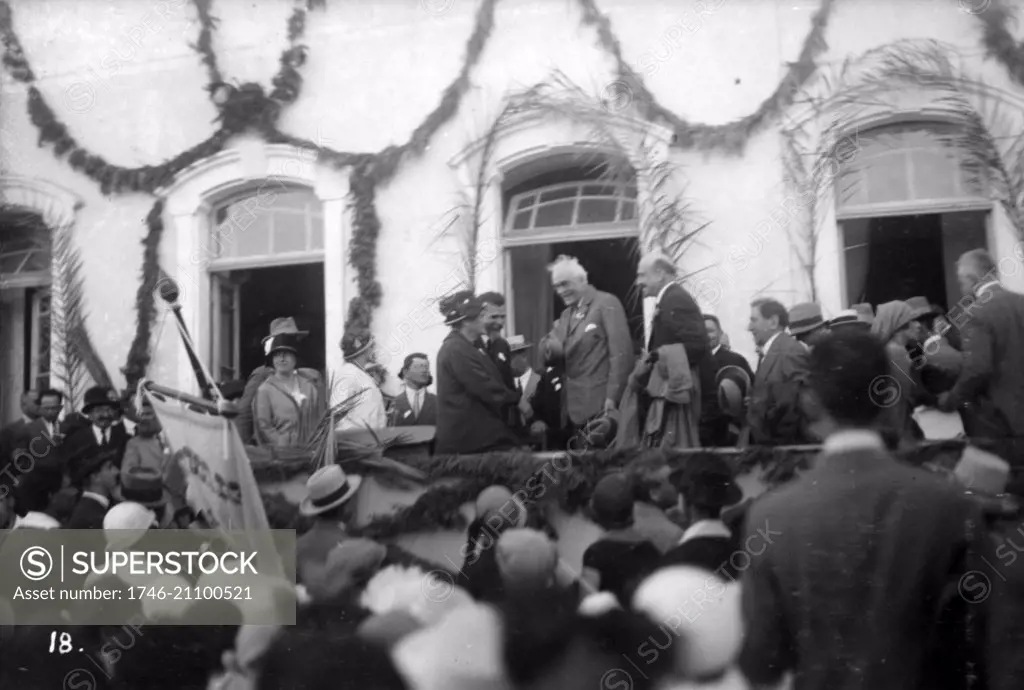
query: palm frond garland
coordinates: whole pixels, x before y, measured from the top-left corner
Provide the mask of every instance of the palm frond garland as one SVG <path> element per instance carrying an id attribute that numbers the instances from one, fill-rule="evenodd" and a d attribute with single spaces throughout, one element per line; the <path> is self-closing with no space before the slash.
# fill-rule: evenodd
<path id="1" fill-rule="evenodd" d="M 51 369 L 69 403 L 75 409 L 91 379 L 96 385 L 111 386 L 111 380 L 89 337 L 85 322 L 85 308 L 84 285 L 81 273 L 82 264 L 70 227 L 65 225 L 54 229 L 52 233 L 52 274 L 50 296 Z"/>

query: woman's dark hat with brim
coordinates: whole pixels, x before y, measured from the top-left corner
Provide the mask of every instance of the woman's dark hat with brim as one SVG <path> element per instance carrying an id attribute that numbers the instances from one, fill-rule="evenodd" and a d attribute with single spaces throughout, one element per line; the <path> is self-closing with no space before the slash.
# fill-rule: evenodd
<path id="1" fill-rule="evenodd" d="M 358 332 L 346 332 L 343 336 L 341 340 L 340 346 L 345 360 L 350 360 L 368 351 L 374 344 L 374 340 L 373 335 L 362 330 Z"/>
<path id="2" fill-rule="evenodd" d="M 462 290 L 440 300 L 439 305 L 441 313 L 444 317 L 446 326 L 453 326 L 467 319 L 474 319 L 482 312 L 482 305 L 470 290 Z"/>
<path id="3" fill-rule="evenodd" d="M 264 339 L 263 343 L 265 354 L 270 359 L 276 352 L 283 351 L 288 351 L 298 356 L 298 346 L 301 336 L 286 334 L 281 334 Z"/>
<path id="4" fill-rule="evenodd" d="M 96 386 L 87 390 L 84 395 L 82 413 L 87 415 L 94 407 L 106 406 L 119 409 L 122 401 L 121 397 L 114 389 L 101 386 Z"/>
<path id="5" fill-rule="evenodd" d="M 735 365 L 727 365 L 718 371 L 715 382 L 719 406 L 723 413 L 737 420 L 745 419 L 745 405 L 744 401 L 748 394 L 751 386 L 750 377 L 744 369 Z"/>
<path id="6" fill-rule="evenodd" d="M 732 469 L 726 460 L 713 453 L 698 453 L 687 458 L 682 467 L 672 473 L 670 480 L 683 496 L 685 502 L 710 507 L 723 508 L 740 503 L 743 499 L 743 492 L 734 480 Z"/>

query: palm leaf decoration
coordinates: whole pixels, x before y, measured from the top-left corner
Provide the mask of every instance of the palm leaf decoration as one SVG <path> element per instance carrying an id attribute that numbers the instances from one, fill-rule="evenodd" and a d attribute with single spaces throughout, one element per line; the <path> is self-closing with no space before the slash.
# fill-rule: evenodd
<path id="1" fill-rule="evenodd" d="M 52 235 L 52 271 L 50 316 L 52 371 L 64 392 L 67 400 L 74 408 L 81 399 L 90 379 L 94 384 L 108 387 L 112 387 L 112 380 L 91 342 L 85 323 L 84 288 L 81 273 L 81 259 L 73 238 L 70 226 L 64 225 L 55 229 Z"/>

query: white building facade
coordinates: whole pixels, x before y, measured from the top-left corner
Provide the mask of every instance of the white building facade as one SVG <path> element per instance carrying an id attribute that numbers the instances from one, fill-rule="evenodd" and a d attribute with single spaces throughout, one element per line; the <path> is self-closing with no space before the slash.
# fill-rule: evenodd
<path id="1" fill-rule="evenodd" d="M 638 342 L 645 331 L 644 306 L 634 288 L 637 252 L 699 228 L 678 257 L 685 282 L 705 310 L 718 316 L 735 349 L 753 359 L 753 344 L 746 330 L 752 298 L 770 295 L 787 305 L 815 299 L 829 316 L 857 302 L 877 303 L 921 294 L 950 309 L 958 299 L 953 262 L 967 248 L 989 247 L 1011 289 L 1024 289 L 1014 169 L 1020 154 L 1008 145 L 1024 118 L 1024 87 L 986 45 L 986 30 L 1018 31 L 993 15 L 1003 3 L 846 0 L 667 2 L 663 0 L 400 0 L 370 3 L 333 2 L 306 11 L 301 90 L 280 112 L 275 127 L 292 138 L 270 141 L 256 129 L 238 133 L 156 185 L 106 190 L 69 163 L 69 154 L 43 144 L 30 107 L 34 88 L 80 148 L 124 169 L 158 166 L 214 135 L 219 107 L 205 89 L 212 81 L 194 44 L 204 22 L 191 1 L 41 3 L 11 1 L 13 26 L 35 79 L 30 85 L 7 69 L 0 101 L 0 194 L 5 210 L 0 227 L 0 413 L 12 418 L 20 391 L 53 383 L 48 288 L 53 278 L 47 232 L 71 231 L 81 259 L 86 323 L 93 345 L 117 386 L 137 332 L 136 298 L 145 261 L 146 216 L 161 199 L 158 267 L 180 285 L 182 314 L 205 361 L 219 380 L 243 378 L 263 359 L 259 341 L 277 316 L 293 316 L 308 334 L 306 364 L 337 371 L 350 301 L 368 293 L 353 178 L 359 159 L 339 154 L 374 154 L 430 134 L 375 187 L 372 203 L 378 222 L 372 266 L 382 290 L 371 323 L 389 369 L 411 352 L 435 353 L 446 333 L 435 300 L 470 279 L 477 291 L 498 290 L 509 298 L 509 331 L 536 340 L 560 311 L 544 268 L 559 253 L 578 255 L 598 287 L 621 294 Z M 288 19 L 304 3 L 215 0 L 209 9 L 219 20 L 210 43 L 225 84 L 261 83 L 268 94 L 288 42 Z M 146 377 L 193 392 L 196 380 L 164 305 L 157 299 Z M 548 84 L 548 106 L 509 113 L 507 105 L 538 84 Z M 1004 173 L 976 165 L 986 136 L 995 142 Z"/>

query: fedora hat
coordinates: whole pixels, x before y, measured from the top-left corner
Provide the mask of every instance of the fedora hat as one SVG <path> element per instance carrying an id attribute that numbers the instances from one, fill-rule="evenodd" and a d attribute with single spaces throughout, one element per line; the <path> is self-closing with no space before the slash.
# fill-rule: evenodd
<path id="1" fill-rule="evenodd" d="M 795 336 L 811 332 L 825 325 L 820 305 L 813 303 L 802 303 L 793 306 L 789 312 L 789 329 L 791 334 Z"/>
<path id="2" fill-rule="evenodd" d="M 870 322 L 863 320 L 858 312 L 852 309 L 840 311 L 830 322 L 830 327 L 834 329 L 840 327 L 849 327 L 870 328 Z"/>
<path id="3" fill-rule="evenodd" d="M 1010 475 L 1010 465 L 1000 457 L 969 445 L 964 450 L 959 461 L 955 467 L 953 473 L 956 479 L 969 491 L 973 493 L 996 496 L 1006 493 L 1006 489 Z"/>
<path id="4" fill-rule="evenodd" d="M 912 319 L 916 320 L 931 316 L 937 313 L 927 298 L 923 296 L 916 296 L 908 299 L 905 303 L 912 309 Z"/>
<path id="5" fill-rule="evenodd" d="M 512 353 L 523 351 L 532 347 L 532 343 L 526 342 L 525 337 L 521 335 L 512 335 L 507 338 L 507 342 Z"/>
<path id="6" fill-rule="evenodd" d="M 374 339 L 371 333 L 363 331 L 357 332 L 346 332 L 341 339 L 340 346 L 345 360 L 349 360 L 358 356 L 369 350 L 374 344 Z"/>
<path id="7" fill-rule="evenodd" d="M 270 331 L 268 335 L 263 338 L 263 343 L 278 336 L 286 335 L 293 336 L 297 339 L 303 338 L 308 335 L 308 331 L 300 331 L 297 327 L 296 323 L 293 317 L 283 317 L 275 319 L 271 322 Z"/>
<path id="8" fill-rule="evenodd" d="M 118 462 L 118 453 L 116 449 L 103 449 L 95 448 L 74 464 L 69 474 L 72 482 L 75 486 L 81 486 L 87 478 L 108 463 L 116 465 Z"/>
<path id="9" fill-rule="evenodd" d="M 482 305 L 471 291 L 463 290 L 442 298 L 439 303 L 440 310 L 445 319 L 445 325 L 452 326 L 468 318 L 476 318 L 482 312 Z"/>
<path id="10" fill-rule="evenodd" d="M 138 503 L 149 508 L 156 508 L 161 507 L 169 503 L 171 498 L 170 493 L 165 489 L 161 472 L 153 468 L 141 466 L 134 466 L 123 469 L 120 476 L 120 485 L 114 489 L 114 497 L 119 501 Z"/>
<path id="11" fill-rule="evenodd" d="M 318 470 L 307 481 L 307 497 L 300 505 L 300 513 L 307 516 L 317 515 L 339 506 L 353 497 L 361 483 L 362 477 L 357 475 L 347 476 L 343 469 L 338 465 L 332 464 Z"/>
<path id="12" fill-rule="evenodd" d="M 117 408 L 121 408 L 121 396 L 112 388 L 101 386 L 94 386 L 86 391 L 84 395 L 83 401 L 82 414 L 88 414 L 94 407 L 107 406 Z"/>
<path id="13" fill-rule="evenodd" d="M 719 406 L 722 411 L 734 419 L 743 419 L 745 415 L 744 406 L 744 400 L 747 396 L 751 385 L 750 375 L 743 369 L 735 365 L 727 365 L 719 370 L 716 375 L 716 387 Z"/>

